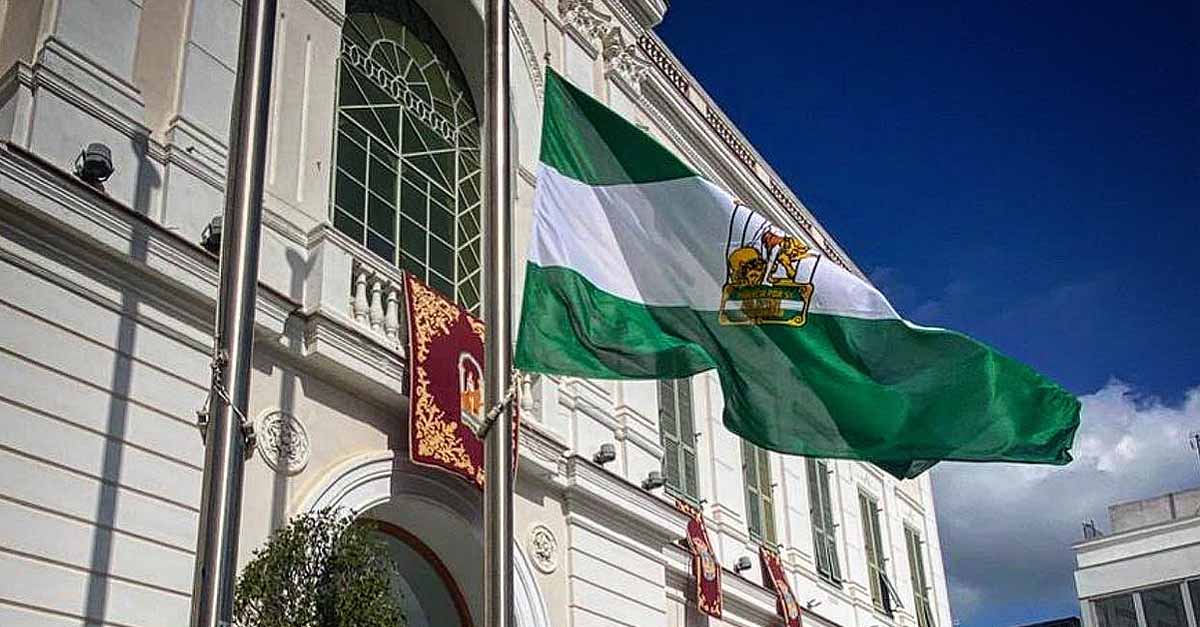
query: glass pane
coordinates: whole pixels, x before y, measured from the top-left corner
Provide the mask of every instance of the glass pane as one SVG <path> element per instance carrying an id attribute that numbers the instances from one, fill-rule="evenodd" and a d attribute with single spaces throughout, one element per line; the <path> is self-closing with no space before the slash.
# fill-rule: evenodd
<path id="1" fill-rule="evenodd" d="M 429 209 L 429 227 L 431 232 L 447 242 L 454 242 L 454 221 L 450 212 L 435 203 L 431 203 Z"/>
<path id="2" fill-rule="evenodd" d="M 1193 613 L 1197 615 L 1197 621 L 1200 622 L 1200 579 L 1187 582 Z"/>
<path id="3" fill-rule="evenodd" d="M 366 160 L 366 150 L 357 144 L 345 132 L 338 132 L 337 161 L 338 166 L 359 180 L 365 180 Z"/>
<path id="4" fill-rule="evenodd" d="M 371 160 L 370 181 L 370 190 L 393 203 L 396 196 L 396 187 L 397 175 L 395 170 L 398 162 L 388 154 L 386 160 L 380 159 L 376 154 Z"/>
<path id="5" fill-rule="evenodd" d="M 404 252 L 424 262 L 426 258 L 426 235 L 424 229 L 406 218 L 402 218 L 400 228 L 401 247 Z"/>
<path id="6" fill-rule="evenodd" d="M 1094 607 L 1099 627 L 1138 627 L 1137 618 L 1132 595 L 1127 594 L 1122 596 L 1111 597 L 1094 602 Z"/>
<path id="7" fill-rule="evenodd" d="M 429 238 L 429 265 L 431 269 L 439 273 L 444 277 L 448 279 L 452 279 L 454 275 L 454 256 L 450 247 L 436 238 Z"/>
<path id="8" fill-rule="evenodd" d="M 365 192 L 363 187 L 340 169 L 336 176 L 335 195 L 335 204 L 349 214 L 360 220 L 364 218 L 364 200 Z"/>
<path id="9" fill-rule="evenodd" d="M 1183 601 L 1181 584 L 1171 584 L 1140 592 L 1144 614 L 1146 619 L 1146 627 L 1173 627 L 1187 625 Z"/>
<path id="10" fill-rule="evenodd" d="M 382 237 L 394 243 L 395 237 L 395 211 L 391 204 L 383 200 L 374 194 L 369 194 L 368 226 Z"/>
<path id="11" fill-rule="evenodd" d="M 429 285 L 441 293 L 453 299 L 456 293 L 451 282 L 433 273 L 429 273 Z"/>
<path id="12" fill-rule="evenodd" d="M 371 251 L 387 261 L 389 263 L 395 263 L 395 251 L 394 244 L 392 240 L 382 238 L 375 234 L 368 232 L 366 245 Z"/>
<path id="13" fill-rule="evenodd" d="M 364 227 L 351 216 L 339 208 L 334 210 L 334 225 L 337 230 L 348 236 L 357 242 L 363 242 L 363 237 Z"/>
<path id="14" fill-rule="evenodd" d="M 424 192 L 425 183 L 420 180 L 420 188 L 409 179 L 406 171 L 402 176 L 401 196 L 400 200 L 402 213 L 422 225 L 426 224 L 426 196 Z"/>

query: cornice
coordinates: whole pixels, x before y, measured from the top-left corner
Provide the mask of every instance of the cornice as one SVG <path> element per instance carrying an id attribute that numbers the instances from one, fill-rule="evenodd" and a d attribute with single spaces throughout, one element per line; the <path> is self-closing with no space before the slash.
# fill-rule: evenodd
<path id="1" fill-rule="evenodd" d="M 119 260 L 123 270 L 146 273 L 209 306 L 215 303 L 218 279 L 216 258 L 203 249 L 114 199 L 85 185 L 59 168 L 10 143 L 2 143 L 0 147 L 0 193 L 35 223 L 54 231 L 64 247 L 68 240 Z M 260 284 L 255 327 L 272 339 L 283 334 L 286 320 L 301 305 L 268 286 Z"/>

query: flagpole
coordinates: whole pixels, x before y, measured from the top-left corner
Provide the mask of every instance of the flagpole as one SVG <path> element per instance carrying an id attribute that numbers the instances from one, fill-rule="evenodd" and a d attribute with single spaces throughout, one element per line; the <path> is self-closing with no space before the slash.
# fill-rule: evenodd
<path id="1" fill-rule="evenodd" d="M 509 627 L 513 625 L 512 602 L 512 480 L 513 457 L 511 404 L 506 403 L 508 385 L 514 385 L 511 376 L 511 284 L 512 248 L 511 225 L 509 78 L 509 0 L 487 0 L 485 32 L 484 169 L 483 210 L 483 318 L 486 325 L 484 406 L 490 409 L 503 405 L 486 435 L 484 508 L 485 530 L 484 557 L 485 627 Z"/>
<path id="2" fill-rule="evenodd" d="M 276 0 L 243 0 L 239 57 L 232 110 L 221 249 L 215 349 L 208 418 L 204 433 L 206 447 L 190 623 L 191 627 L 226 627 L 231 626 L 245 454 L 249 449 L 246 415 L 248 400 L 258 268 L 269 95 L 275 34 Z"/>

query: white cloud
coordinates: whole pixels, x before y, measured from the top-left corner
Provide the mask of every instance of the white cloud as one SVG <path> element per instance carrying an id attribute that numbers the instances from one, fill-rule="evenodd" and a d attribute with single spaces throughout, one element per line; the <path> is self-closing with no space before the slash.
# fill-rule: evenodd
<path id="1" fill-rule="evenodd" d="M 1078 612 L 1073 583 L 1074 558 L 1069 546 L 1081 538 L 1081 522 L 1093 519 L 1102 530 L 1108 527 L 1107 506 L 1119 502 L 1137 499 L 1200 484 L 1200 466 L 1195 452 L 1188 449 L 1186 437 L 1190 430 L 1200 429 L 1200 386 L 1189 391 L 1181 405 L 1165 405 L 1156 399 L 1140 397 L 1129 385 L 1115 379 L 1095 393 L 1082 397 L 1081 425 L 1072 453 L 1076 460 L 1064 467 L 999 464 L 942 464 L 934 469 L 934 489 L 952 602 L 956 618 L 964 625 L 988 625 Z"/>

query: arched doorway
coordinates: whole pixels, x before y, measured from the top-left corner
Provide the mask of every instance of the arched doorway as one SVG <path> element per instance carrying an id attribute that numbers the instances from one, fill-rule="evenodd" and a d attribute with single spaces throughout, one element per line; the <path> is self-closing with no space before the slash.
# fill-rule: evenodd
<path id="1" fill-rule="evenodd" d="M 397 569 L 397 576 L 393 583 L 393 587 L 404 608 L 408 627 L 473 627 L 470 611 L 465 597 L 451 573 L 434 550 L 409 531 L 388 522 L 362 518 L 363 522 L 372 529 L 372 533 L 387 550 L 388 556 Z"/>
<path id="2" fill-rule="evenodd" d="M 482 561 L 483 541 L 481 496 L 474 487 L 451 475 L 415 465 L 407 460 L 407 450 L 375 452 L 353 456 L 332 467 L 313 485 L 301 506 L 302 511 L 332 508 L 354 517 L 395 526 L 419 541 L 441 563 L 453 584 L 460 592 L 473 623 L 482 615 Z M 531 565 L 518 544 L 514 541 L 514 614 L 518 627 L 550 627 L 547 608 Z"/>

